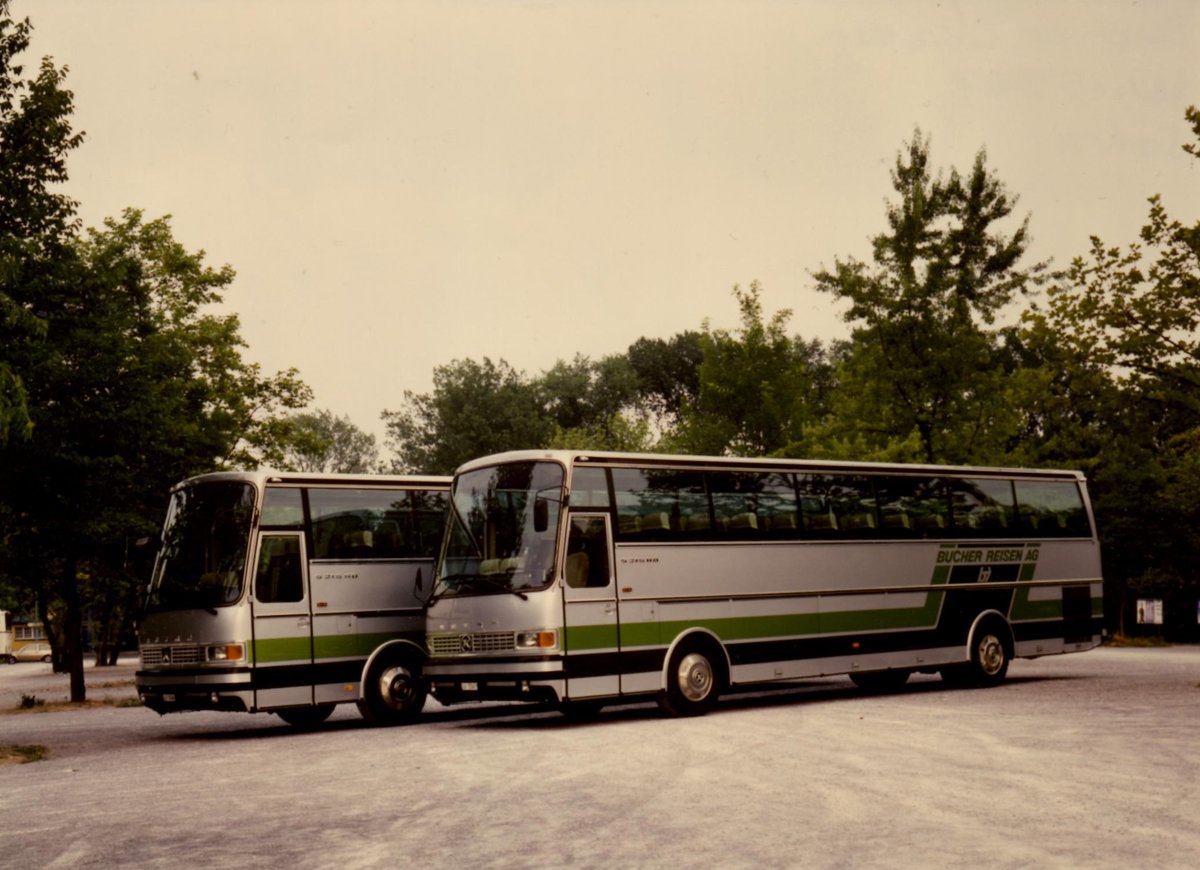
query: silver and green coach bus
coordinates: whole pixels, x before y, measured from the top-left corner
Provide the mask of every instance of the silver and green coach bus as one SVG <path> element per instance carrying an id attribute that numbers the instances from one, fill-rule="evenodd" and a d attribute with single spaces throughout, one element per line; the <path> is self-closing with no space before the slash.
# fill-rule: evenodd
<path id="1" fill-rule="evenodd" d="M 173 488 L 139 632 L 141 664 L 135 678 L 142 703 L 160 713 L 187 710 L 271 711 L 294 725 L 314 725 L 324 720 L 338 703 L 355 701 L 364 717 L 380 725 L 403 721 L 418 715 L 426 696 L 419 678 L 423 658 L 424 601 L 432 591 L 434 560 L 442 532 L 449 478 L 294 474 L 236 472 L 207 474 L 184 481 Z"/>
<path id="2" fill-rule="evenodd" d="M 427 611 L 427 676 L 432 694 L 443 703 L 490 699 L 550 701 L 579 712 L 622 698 L 656 698 L 669 713 L 688 715 L 706 712 L 724 689 L 842 673 L 867 690 L 897 688 L 914 672 L 940 672 L 946 680 L 987 686 L 1003 680 L 1011 660 L 1094 648 L 1102 636 L 1102 584 L 1099 551 L 1084 479 L 1079 472 L 550 451 L 500 454 L 466 463 L 454 477 L 434 592 Z"/>

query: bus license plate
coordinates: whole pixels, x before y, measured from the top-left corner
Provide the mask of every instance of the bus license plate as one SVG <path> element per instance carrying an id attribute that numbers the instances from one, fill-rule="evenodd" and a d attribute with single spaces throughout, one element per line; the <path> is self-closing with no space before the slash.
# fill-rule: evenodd
<path id="1" fill-rule="evenodd" d="M 477 682 L 462 682 L 461 687 L 462 691 L 469 692 L 477 692 L 479 687 Z"/>

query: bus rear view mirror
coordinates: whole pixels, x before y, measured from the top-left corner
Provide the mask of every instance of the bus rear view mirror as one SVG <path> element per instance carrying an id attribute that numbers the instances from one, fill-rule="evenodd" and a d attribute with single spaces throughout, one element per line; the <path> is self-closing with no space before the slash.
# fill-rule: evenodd
<path id="1" fill-rule="evenodd" d="M 549 523 L 549 506 L 546 499 L 540 496 L 535 498 L 533 511 L 534 529 L 535 533 L 543 533 L 548 529 Z"/>

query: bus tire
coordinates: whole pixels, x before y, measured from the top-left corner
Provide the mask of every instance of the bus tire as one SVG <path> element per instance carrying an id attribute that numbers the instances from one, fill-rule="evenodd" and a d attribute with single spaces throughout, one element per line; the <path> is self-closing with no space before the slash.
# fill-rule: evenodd
<path id="1" fill-rule="evenodd" d="M 416 719 L 425 704 L 427 691 L 414 655 L 401 652 L 385 651 L 378 656 L 369 667 L 363 686 L 362 698 L 356 703 L 363 718 L 372 725 L 389 726 L 409 723 Z"/>
<path id="2" fill-rule="evenodd" d="M 659 706 L 671 716 L 696 716 L 705 714 L 715 705 L 724 681 L 723 669 L 710 644 L 683 643 L 673 653 L 668 664 L 665 691 L 659 696 Z"/>
<path id="3" fill-rule="evenodd" d="M 274 711 L 284 722 L 298 729 L 308 729 L 317 727 L 325 721 L 332 714 L 335 704 L 322 704 L 309 707 L 290 708 Z"/>
<path id="4" fill-rule="evenodd" d="M 967 669 L 968 679 L 971 684 L 982 687 L 996 686 L 1004 680 L 1012 657 L 1012 637 L 1007 625 L 998 619 L 993 618 L 980 623 L 972 639 L 970 648 L 971 658 Z"/>
<path id="5" fill-rule="evenodd" d="M 873 693 L 887 693 L 896 691 L 902 688 L 909 678 L 910 672 L 903 669 L 891 669 L 882 671 L 854 672 L 849 675 L 853 683 L 859 688 L 866 692 Z"/>

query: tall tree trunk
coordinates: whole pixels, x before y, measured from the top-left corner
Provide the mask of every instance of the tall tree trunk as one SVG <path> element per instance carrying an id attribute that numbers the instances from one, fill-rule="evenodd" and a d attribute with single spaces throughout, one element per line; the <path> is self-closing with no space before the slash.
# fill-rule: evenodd
<path id="1" fill-rule="evenodd" d="M 73 552 L 66 557 L 62 578 L 62 595 L 64 607 L 63 665 L 70 677 L 70 699 L 72 703 L 83 703 L 86 699 L 86 692 L 82 643 L 82 608 L 79 592 L 77 558 Z"/>

